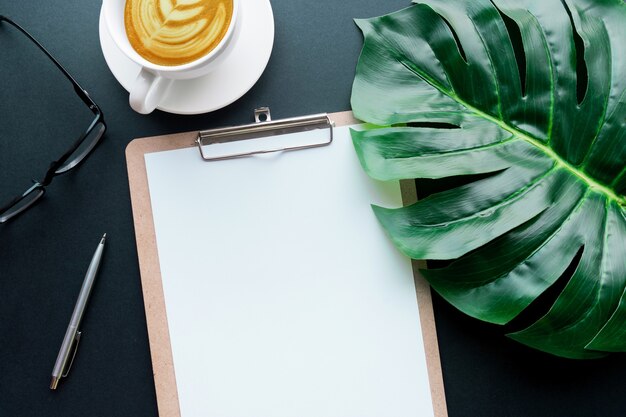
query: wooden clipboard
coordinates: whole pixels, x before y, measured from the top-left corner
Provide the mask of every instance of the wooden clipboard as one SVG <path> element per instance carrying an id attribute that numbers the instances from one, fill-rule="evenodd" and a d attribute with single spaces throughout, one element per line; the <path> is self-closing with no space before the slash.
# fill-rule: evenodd
<path id="1" fill-rule="evenodd" d="M 195 147 L 199 131 L 135 139 L 131 141 L 126 150 L 127 165 L 138 255 L 154 378 L 159 413 L 161 417 L 181 417 L 169 330 L 159 260 L 146 166 L 144 155 L 150 153 Z M 419 274 L 415 260 L 413 266 L 415 285 L 425 351 L 434 415 L 438 417 L 447 417 L 447 410 L 430 289 L 425 280 Z M 335 126 L 344 126 L 359 123 L 353 116 L 351 111 L 328 114 Z M 417 201 L 414 181 L 401 181 L 402 198 L 405 205 Z"/>

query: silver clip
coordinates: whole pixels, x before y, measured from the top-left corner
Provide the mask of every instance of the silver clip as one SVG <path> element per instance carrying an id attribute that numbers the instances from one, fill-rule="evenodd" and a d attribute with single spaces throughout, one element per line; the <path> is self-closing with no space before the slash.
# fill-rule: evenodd
<path id="1" fill-rule="evenodd" d="M 333 142 L 333 124 L 327 114 L 320 114 L 272 121 L 269 107 L 263 107 L 254 110 L 255 123 L 239 126 L 214 129 L 199 132 L 196 141 L 202 159 L 206 161 L 217 161 L 244 157 L 261 154 L 307 149 L 326 146 Z M 317 129 L 328 129 L 329 133 L 328 138 L 322 141 L 304 145 L 285 146 L 272 149 L 265 149 L 231 154 L 220 156 L 208 156 L 202 147 L 213 144 L 224 143 L 239 140 L 247 140 L 282 135 L 290 133 L 315 130 Z"/>
<path id="2" fill-rule="evenodd" d="M 73 340 L 73 344 L 72 346 L 73 352 L 70 360 L 63 372 L 61 376 L 63 377 L 67 377 L 69 373 L 71 367 L 74 361 L 76 354 L 81 335 L 82 333 L 79 331 L 77 331 Z"/>

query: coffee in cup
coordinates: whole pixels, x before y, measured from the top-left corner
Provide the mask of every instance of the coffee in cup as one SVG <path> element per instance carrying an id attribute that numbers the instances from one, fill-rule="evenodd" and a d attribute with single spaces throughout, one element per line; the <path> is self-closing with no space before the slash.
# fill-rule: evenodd
<path id="1" fill-rule="evenodd" d="M 240 0 L 103 0 L 103 14 L 106 27 L 115 44 L 126 56 L 140 67 L 140 71 L 130 89 L 129 104 L 135 111 L 145 114 L 152 112 L 168 94 L 170 88 L 174 88 L 174 81 L 197 78 L 208 74 L 226 59 L 236 42 Z"/>
<path id="2" fill-rule="evenodd" d="M 170 66 L 182 65 L 196 60 L 208 54 L 218 46 L 228 31 L 233 14 L 233 0 L 181 0 L 177 1 L 169 0 L 126 0 L 124 15 L 124 23 L 128 40 L 137 53 L 147 60 L 157 65 Z"/>

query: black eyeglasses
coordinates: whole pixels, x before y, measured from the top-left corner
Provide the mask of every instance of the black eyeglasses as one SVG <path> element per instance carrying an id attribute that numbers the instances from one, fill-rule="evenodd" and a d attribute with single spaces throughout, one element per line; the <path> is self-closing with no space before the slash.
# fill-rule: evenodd
<path id="1" fill-rule="evenodd" d="M 6 222 L 33 206 L 45 193 L 45 189 L 57 175 L 68 172 L 80 164 L 93 150 L 103 137 L 106 127 L 103 115 L 98 105 L 90 98 L 88 94 L 68 72 L 61 65 L 35 38 L 19 25 L 7 17 L 0 15 L 0 28 L 4 21 L 16 28 L 38 47 L 53 63 L 71 83 L 76 94 L 95 116 L 84 132 L 72 144 L 69 149 L 56 160 L 51 162 L 46 173 L 41 181 L 33 180 L 33 185 L 24 192 L 14 198 L 6 204 L 0 207 L 0 223 Z"/>

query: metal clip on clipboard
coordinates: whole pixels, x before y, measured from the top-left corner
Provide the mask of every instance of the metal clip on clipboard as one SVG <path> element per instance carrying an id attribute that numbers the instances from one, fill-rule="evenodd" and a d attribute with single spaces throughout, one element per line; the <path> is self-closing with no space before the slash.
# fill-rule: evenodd
<path id="1" fill-rule="evenodd" d="M 268 153 L 299 150 L 327 146 L 333 142 L 333 123 L 326 113 L 278 120 L 272 121 L 269 108 L 263 107 L 254 110 L 255 123 L 239 126 L 222 128 L 200 131 L 196 140 L 202 159 L 206 161 L 217 161 Z M 206 154 L 203 147 L 207 145 L 223 143 L 239 140 L 245 140 L 263 138 L 298 132 L 308 131 L 328 128 L 329 133 L 328 138 L 322 141 L 303 145 L 283 146 L 217 156 L 211 156 Z"/>

